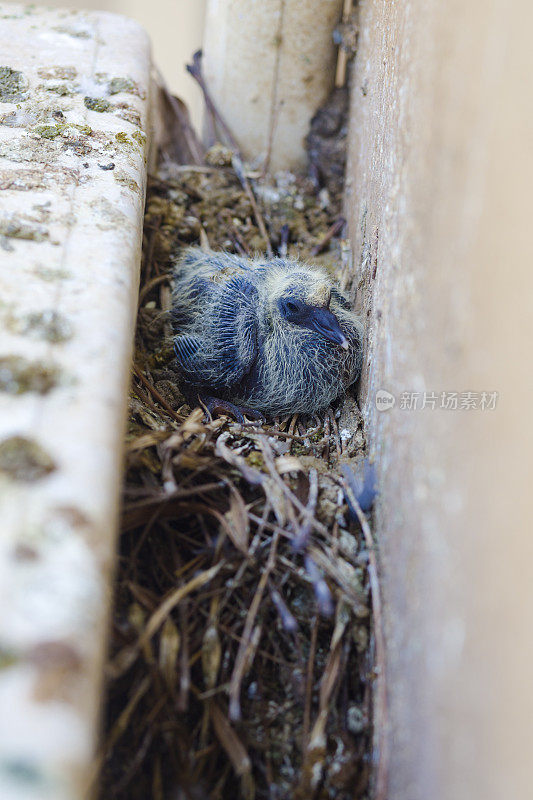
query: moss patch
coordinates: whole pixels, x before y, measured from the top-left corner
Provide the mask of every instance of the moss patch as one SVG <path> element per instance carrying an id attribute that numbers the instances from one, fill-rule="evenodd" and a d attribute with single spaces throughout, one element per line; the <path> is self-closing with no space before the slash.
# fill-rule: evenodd
<path id="1" fill-rule="evenodd" d="M 89 125 L 59 122 L 61 123 L 51 124 L 37 125 L 32 128 L 31 132 L 38 135 L 42 138 L 52 140 L 59 136 L 67 136 L 73 132 L 79 132 L 87 136 L 93 135 L 93 130 Z"/>
<path id="2" fill-rule="evenodd" d="M 109 101 L 104 98 L 94 98 L 86 96 L 84 99 L 84 105 L 90 110 L 100 113 L 111 111 L 113 109 L 113 105 Z"/>
<path id="3" fill-rule="evenodd" d="M 131 77 L 113 77 L 108 84 L 108 91 L 111 96 L 119 93 L 129 93 L 140 97 L 141 93 L 137 84 Z"/>
<path id="4" fill-rule="evenodd" d="M 55 125 L 39 125 L 33 128 L 33 132 L 38 134 L 42 138 L 49 139 L 53 139 L 60 136 L 65 126 L 57 124 Z"/>
<path id="5" fill-rule="evenodd" d="M 114 95 L 122 93 L 134 95 L 144 100 L 146 96 L 146 92 L 140 87 L 138 83 L 129 76 L 111 76 L 106 72 L 97 72 L 94 77 L 97 83 L 105 86 L 106 90 L 109 95 Z"/>
<path id="6" fill-rule="evenodd" d="M 147 139 L 146 134 L 141 131 L 135 131 L 131 134 L 131 138 L 135 140 L 141 147 L 144 147 Z"/>

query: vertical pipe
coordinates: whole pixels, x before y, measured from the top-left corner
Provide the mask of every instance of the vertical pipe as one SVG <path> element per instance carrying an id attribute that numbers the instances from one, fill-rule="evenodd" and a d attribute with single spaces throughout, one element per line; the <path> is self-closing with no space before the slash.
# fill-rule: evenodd
<path id="1" fill-rule="evenodd" d="M 214 100 L 235 136 L 246 158 L 260 157 L 267 169 L 275 170 L 302 167 L 305 162 L 304 139 L 312 116 L 333 88 L 336 55 L 332 34 L 342 14 L 343 0 L 264 0 L 260 2 L 245 0 L 208 0 L 204 46 L 204 69 L 206 79 Z"/>

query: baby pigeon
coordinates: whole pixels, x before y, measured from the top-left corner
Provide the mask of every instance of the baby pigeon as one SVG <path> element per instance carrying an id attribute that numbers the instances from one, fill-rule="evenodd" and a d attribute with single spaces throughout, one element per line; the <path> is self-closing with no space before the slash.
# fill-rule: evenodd
<path id="1" fill-rule="evenodd" d="M 173 298 L 174 346 L 178 365 L 182 374 L 185 394 L 199 394 L 210 411 L 226 410 L 242 421 L 242 413 L 262 412 L 269 416 L 298 412 L 310 414 L 326 407 L 359 377 L 362 358 L 362 325 L 350 310 L 349 303 L 322 269 L 284 258 L 246 259 L 227 253 L 188 248 L 178 257 L 174 270 Z"/>

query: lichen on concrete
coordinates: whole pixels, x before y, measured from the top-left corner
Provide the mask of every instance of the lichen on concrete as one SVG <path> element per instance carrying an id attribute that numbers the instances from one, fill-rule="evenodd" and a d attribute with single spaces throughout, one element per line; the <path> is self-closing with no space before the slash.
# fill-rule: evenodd
<path id="1" fill-rule="evenodd" d="M 123 150 L 133 152 L 138 151 L 139 147 L 144 148 L 146 140 L 146 135 L 141 131 L 135 131 L 130 134 L 122 131 L 115 134 L 115 141 L 120 145 Z"/>
<path id="2" fill-rule="evenodd" d="M 33 392 L 40 394 L 46 394 L 60 383 L 61 372 L 55 364 L 29 360 L 20 356 L 11 355 L 0 357 L 0 392 L 17 395 Z"/>
<path id="3" fill-rule="evenodd" d="M 57 84 L 49 86 L 44 86 L 38 87 L 43 89 L 48 92 L 56 94 L 60 96 L 73 96 L 77 93 L 77 89 L 74 85 L 63 83 L 65 84 Z"/>
<path id="4" fill-rule="evenodd" d="M 84 104 L 87 109 L 100 113 L 112 111 L 114 107 L 109 101 L 104 98 L 97 98 L 86 96 L 84 98 Z"/>
<path id="5" fill-rule="evenodd" d="M 51 170 L 49 174 L 44 174 L 42 170 L 37 167 L 27 167 L 23 169 L 14 168 L 11 166 L 4 169 L 0 168 L 0 191 L 7 189 L 11 189 L 20 192 L 28 192 L 36 190 L 48 189 L 52 183 L 57 186 L 57 180 L 62 179 L 69 171 Z M 70 173 L 71 180 L 73 175 Z"/>
<path id="6" fill-rule="evenodd" d="M 34 270 L 33 269 L 34 274 L 44 281 L 49 282 L 63 281 L 71 277 L 71 273 L 64 269 L 60 268 L 49 267 L 43 264 L 37 264 Z"/>
<path id="7" fill-rule="evenodd" d="M 138 184 L 133 177 L 131 177 L 125 170 L 117 169 L 113 171 L 114 178 L 118 183 L 126 187 L 132 191 L 138 193 L 140 192 L 140 188 Z"/>
<path id="8" fill-rule="evenodd" d="M 72 337 L 73 329 L 71 322 L 63 315 L 59 312 L 53 309 L 33 312 L 19 316 L 14 314 L 10 315 L 7 321 L 7 326 L 11 331 L 19 334 L 31 336 L 35 338 L 43 339 L 51 343 L 62 343 L 67 341 Z"/>
<path id="9" fill-rule="evenodd" d="M 144 99 L 145 93 L 141 90 L 136 82 L 131 77 L 112 77 L 108 83 L 108 91 L 110 95 L 113 95 L 121 93 L 125 93 L 132 94 Z"/>
<path id="10" fill-rule="evenodd" d="M 117 116 L 134 125 L 141 128 L 141 117 L 137 109 L 124 102 L 112 104 L 107 98 L 84 96 L 84 104 L 87 109 L 100 113 L 114 112 Z"/>
<path id="11" fill-rule="evenodd" d="M 15 215 L 12 215 L 11 217 L 0 219 L 0 235 L 7 238 L 20 239 L 36 242 L 41 242 L 49 238 L 49 231 L 42 226 L 29 222 L 25 222 Z"/>
<path id="12" fill-rule="evenodd" d="M 113 106 L 113 109 L 118 117 L 136 126 L 137 127 L 141 127 L 141 118 L 139 112 L 134 108 L 133 108 L 126 103 L 118 103 Z"/>
<path id="13" fill-rule="evenodd" d="M 41 125 L 33 127 L 33 132 L 37 134 L 42 138 L 49 139 L 53 139 L 61 135 L 62 131 L 65 127 L 58 124 L 52 125 Z"/>
<path id="14" fill-rule="evenodd" d="M 91 202 L 91 207 L 96 211 L 98 218 L 95 224 L 98 229 L 103 231 L 115 229 L 119 227 L 123 228 L 128 225 L 128 219 L 124 213 L 108 200 L 104 196 Z"/>
<path id="15" fill-rule="evenodd" d="M 14 435 L 0 441 L 0 472 L 14 480 L 22 482 L 33 482 L 44 478 L 57 468 L 55 462 L 46 450 L 37 442 L 29 437 Z"/>
<path id="16" fill-rule="evenodd" d="M 0 645 L 0 670 L 5 669 L 10 667 L 18 661 L 18 654 L 14 651 L 8 648 L 4 647 Z"/>
<path id="17" fill-rule="evenodd" d="M 28 81 L 20 71 L 15 70 L 8 66 L 0 66 L 0 101 L 4 103 L 14 103 L 24 101 L 28 96 Z"/>
<path id="18" fill-rule="evenodd" d="M 76 78 L 77 74 L 77 69 L 73 66 L 55 66 L 51 67 L 42 67 L 37 70 L 38 75 L 45 80 L 72 80 Z"/>
<path id="19" fill-rule="evenodd" d="M 82 28 L 77 28 L 73 26 L 60 25 L 53 28 L 56 32 L 62 33 L 75 38 L 82 39 L 89 39 L 93 37 L 90 32 Z"/>
<path id="20" fill-rule="evenodd" d="M 89 125 L 63 122 L 57 122 L 59 123 L 52 124 L 38 125 L 31 128 L 31 132 L 36 134 L 45 139 L 54 139 L 59 136 L 67 136 L 75 132 L 79 132 L 87 136 L 92 135 L 93 131 Z"/>
<path id="21" fill-rule="evenodd" d="M 135 131 L 131 134 L 131 138 L 135 140 L 139 145 L 141 147 L 144 149 L 146 142 L 147 137 L 145 133 L 139 130 L 140 131 Z"/>

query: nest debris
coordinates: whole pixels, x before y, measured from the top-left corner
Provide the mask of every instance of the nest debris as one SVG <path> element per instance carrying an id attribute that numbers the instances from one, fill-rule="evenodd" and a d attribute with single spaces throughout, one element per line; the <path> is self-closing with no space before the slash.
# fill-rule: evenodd
<path id="1" fill-rule="evenodd" d="M 176 248 L 193 243 L 247 255 L 266 248 L 251 199 L 231 164 L 231 151 L 217 144 L 207 154 L 204 166 L 163 163 L 149 185 L 134 368 L 127 436 L 121 543 L 107 675 L 105 728 L 99 766 L 102 798 L 290 800 L 367 800 L 370 796 L 374 646 L 369 598 L 368 539 L 346 511 L 340 465 L 358 464 L 364 453 L 362 420 L 353 397 L 319 417 L 275 419 L 270 425 L 240 425 L 225 417 L 206 421 L 203 410 L 190 408 L 180 394 L 174 364 L 169 316 L 171 259 Z M 311 258 L 334 271 L 344 262 L 344 289 L 349 279 L 342 242 L 337 239 L 339 198 L 318 195 L 309 179 L 284 172 L 274 178 L 254 176 L 254 196 L 273 248 L 303 259 Z"/>

